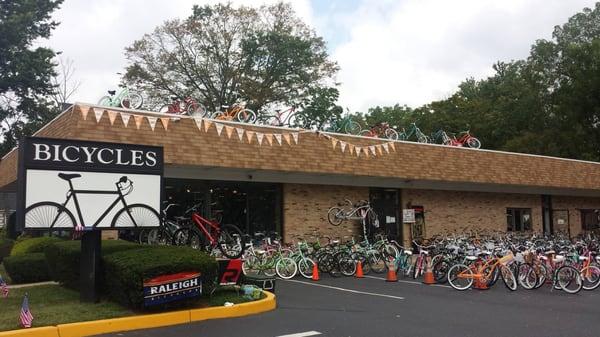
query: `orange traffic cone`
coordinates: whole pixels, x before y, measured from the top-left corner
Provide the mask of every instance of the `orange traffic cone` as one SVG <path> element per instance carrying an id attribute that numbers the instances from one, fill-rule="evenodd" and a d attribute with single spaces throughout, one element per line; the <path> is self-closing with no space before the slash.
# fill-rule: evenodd
<path id="1" fill-rule="evenodd" d="M 424 278 L 422 283 L 427 285 L 436 284 L 432 270 L 431 261 L 431 260 L 428 256 L 426 264 L 426 270 L 424 274 Z"/>
<path id="2" fill-rule="evenodd" d="M 316 261 L 313 265 L 312 278 L 313 281 L 319 281 L 319 272 L 318 267 Z"/>
<path id="3" fill-rule="evenodd" d="M 356 278 L 364 278 L 364 276 L 362 266 L 362 262 L 359 260 L 358 259 L 355 275 Z"/>
<path id="4" fill-rule="evenodd" d="M 396 273 L 396 266 L 395 261 L 392 262 L 387 264 L 388 266 L 388 274 L 387 272 L 386 282 L 396 282 L 398 281 Z"/>

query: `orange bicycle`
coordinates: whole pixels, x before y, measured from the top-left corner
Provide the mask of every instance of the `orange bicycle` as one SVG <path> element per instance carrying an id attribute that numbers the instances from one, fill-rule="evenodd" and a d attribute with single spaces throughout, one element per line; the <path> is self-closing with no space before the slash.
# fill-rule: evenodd
<path id="1" fill-rule="evenodd" d="M 235 102 L 232 106 L 222 105 L 223 111 L 219 111 L 212 114 L 211 118 L 219 120 L 223 120 L 230 121 L 236 120 L 243 123 L 253 123 L 256 121 L 257 117 L 255 112 L 245 107 L 246 103 L 244 102 Z"/>
<path id="2" fill-rule="evenodd" d="M 448 281 L 453 288 L 460 291 L 468 289 L 473 285 L 474 281 L 486 287 L 492 286 L 500 275 L 504 283 L 509 290 L 514 291 L 517 289 L 517 281 L 514 272 L 506 265 L 515 259 L 511 251 L 508 254 L 500 258 L 494 257 L 486 259 L 481 256 L 468 256 L 466 261 L 472 261 L 470 265 L 464 264 L 457 264 L 450 268 L 448 272 Z"/>

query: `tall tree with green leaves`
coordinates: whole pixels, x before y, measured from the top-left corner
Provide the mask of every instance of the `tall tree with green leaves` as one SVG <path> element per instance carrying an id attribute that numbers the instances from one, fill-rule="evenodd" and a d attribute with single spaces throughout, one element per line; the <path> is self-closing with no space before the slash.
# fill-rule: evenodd
<path id="1" fill-rule="evenodd" d="M 296 15 L 289 4 L 278 3 L 257 8 L 244 6 L 236 7 L 230 4 L 195 6 L 192 15 L 184 20 L 169 20 L 125 49 L 129 63 L 124 80 L 130 83 L 136 83 L 152 98 L 159 99 L 154 105 L 164 104 L 169 96 L 185 97 L 190 96 L 200 101 L 211 111 L 219 111 L 222 105 L 231 105 L 239 99 L 245 101 L 250 109 L 259 110 L 266 106 L 277 104 L 297 107 L 320 88 L 328 86 L 338 69 L 337 64 L 329 59 L 324 40 L 320 37 Z"/>
<path id="2" fill-rule="evenodd" d="M 55 75 L 53 60 L 55 54 L 51 49 L 42 47 L 33 48 L 33 42 L 41 38 L 48 38 L 52 30 L 59 24 L 51 20 L 51 13 L 59 7 L 63 0 L 0 0 L 0 132 L 2 139 L 0 145 L 0 155 L 4 154 L 17 145 L 18 139 L 32 133 L 55 116 L 57 112 L 56 105 L 53 105 L 49 98 L 55 91 L 50 79 Z"/>

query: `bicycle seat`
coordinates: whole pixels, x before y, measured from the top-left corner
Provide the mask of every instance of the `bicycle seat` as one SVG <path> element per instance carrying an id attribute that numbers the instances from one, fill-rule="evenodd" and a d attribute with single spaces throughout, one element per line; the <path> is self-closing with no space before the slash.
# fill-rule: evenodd
<path id="1" fill-rule="evenodd" d="M 473 261 L 477 260 L 477 257 L 476 256 L 468 255 L 470 256 L 466 256 L 466 259 L 469 261 Z"/>
<path id="2" fill-rule="evenodd" d="M 414 253 L 410 250 L 404 250 L 404 254 L 408 256 L 412 256 L 413 254 Z"/>
<path id="3" fill-rule="evenodd" d="M 108 90 L 109 95 L 115 95 L 116 91 L 117 90 Z"/>
<path id="4" fill-rule="evenodd" d="M 174 101 L 178 99 L 178 97 L 176 96 L 171 96 L 170 98 Z"/>
<path id="5" fill-rule="evenodd" d="M 565 257 L 561 255 L 556 255 L 556 256 L 553 260 L 554 264 L 555 263 L 563 262 L 565 259 Z"/>
<path id="6" fill-rule="evenodd" d="M 588 260 L 588 257 L 586 256 L 580 256 L 578 257 L 579 261 L 584 261 Z"/>
<path id="7" fill-rule="evenodd" d="M 78 178 L 82 176 L 79 174 L 70 174 L 60 173 L 59 172 L 58 177 L 64 180 L 68 181 L 74 178 Z"/>
<path id="8" fill-rule="evenodd" d="M 548 250 L 550 251 L 547 251 L 543 254 L 547 255 L 550 255 L 555 254 L 555 251 L 553 250 Z"/>

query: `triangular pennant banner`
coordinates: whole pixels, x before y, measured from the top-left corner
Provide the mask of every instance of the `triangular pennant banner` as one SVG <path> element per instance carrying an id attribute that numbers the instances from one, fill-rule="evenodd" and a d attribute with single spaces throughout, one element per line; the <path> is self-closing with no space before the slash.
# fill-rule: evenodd
<path id="1" fill-rule="evenodd" d="M 169 129 L 168 128 L 168 126 L 170 119 L 170 118 L 165 117 L 161 117 L 160 120 L 165 130 Z"/>
<path id="2" fill-rule="evenodd" d="M 338 139 L 332 137 L 331 140 L 333 149 L 335 149 L 338 142 Z"/>
<path id="3" fill-rule="evenodd" d="M 356 148 L 355 146 L 355 149 L 357 157 L 360 157 L 360 153 L 362 152 L 362 148 L 357 146 Z"/>
<path id="4" fill-rule="evenodd" d="M 158 118 L 156 117 L 150 116 L 145 117 L 147 118 L 150 125 L 152 131 L 154 131 Z"/>
<path id="5" fill-rule="evenodd" d="M 390 146 L 394 152 L 396 151 L 395 146 L 396 145 L 392 142 L 388 143 L 390 144 Z"/>
<path id="6" fill-rule="evenodd" d="M 369 151 L 368 147 L 367 147 L 363 148 L 363 150 L 364 152 L 366 157 L 369 157 Z"/>
<path id="7" fill-rule="evenodd" d="M 389 153 L 389 148 L 388 143 L 384 143 L 383 145 L 382 143 L 382 146 L 386 152 L 387 153 Z"/>
<path id="8" fill-rule="evenodd" d="M 344 153 L 347 143 L 343 141 L 340 141 L 340 144 L 341 152 Z"/>
<path id="9" fill-rule="evenodd" d="M 120 113 L 121 118 L 125 127 L 129 126 L 128 125 L 129 120 L 131 116 L 130 114 L 126 113 Z"/>
<path id="10" fill-rule="evenodd" d="M 275 134 L 273 135 L 281 147 L 282 143 L 282 134 Z"/>
<path id="11" fill-rule="evenodd" d="M 264 134 L 262 133 L 256 132 L 257 139 L 259 146 L 262 145 L 263 137 L 264 139 Z"/>
<path id="12" fill-rule="evenodd" d="M 265 136 L 267 140 L 267 141 L 271 147 L 273 144 L 273 134 L 265 134 Z"/>
<path id="13" fill-rule="evenodd" d="M 295 132 L 293 133 L 292 134 L 293 139 L 296 145 L 297 143 L 298 145 L 299 139 L 299 133 Z"/>
<path id="14" fill-rule="evenodd" d="M 109 111 L 107 112 L 109 119 L 109 121 L 111 126 L 114 125 L 114 121 L 116 120 L 117 112 L 113 111 Z"/>
<path id="15" fill-rule="evenodd" d="M 347 146 L 348 144 L 349 151 L 351 155 L 354 155 L 354 150 L 355 146 L 352 144 L 348 143 Z"/>
<path id="16" fill-rule="evenodd" d="M 243 141 L 243 137 L 244 133 L 245 130 L 242 128 L 236 128 L 236 131 L 238 135 L 240 141 Z"/>
<path id="17" fill-rule="evenodd" d="M 283 136 L 284 140 L 289 144 L 287 145 L 291 145 L 289 146 L 293 145 L 291 143 L 291 139 L 290 134 L 283 134 Z"/>
<path id="18" fill-rule="evenodd" d="M 226 134 L 229 139 L 231 139 L 232 134 L 235 129 L 234 127 L 229 126 L 225 126 Z"/>
<path id="19" fill-rule="evenodd" d="M 224 125 L 219 123 L 215 123 L 216 131 L 217 129 L 217 134 L 220 136 L 222 132 L 222 130 L 224 126 Z"/>
<path id="20" fill-rule="evenodd" d="M 89 114 L 89 109 L 90 109 L 89 107 L 81 106 L 80 107 L 81 114 L 83 118 L 83 120 L 86 120 L 87 118 L 88 112 Z"/>
<path id="21" fill-rule="evenodd" d="M 97 124 L 101 120 L 104 110 L 104 109 L 97 108 L 93 108 Z"/>
<path id="22" fill-rule="evenodd" d="M 140 115 L 133 115 L 136 127 L 136 129 L 138 129 L 139 130 L 144 117 Z"/>
<path id="23" fill-rule="evenodd" d="M 199 131 L 200 130 L 203 128 L 201 128 L 202 124 L 202 118 L 194 118 L 194 121 Z"/>
<path id="24" fill-rule="evenodd" d="M 375 146 L 369 146 L 369 150 L 370 150 L 373 156 L 376 156 L 376 151 Z"/>
<path id="25" fill-rule="evenodd" d="M 206 120 L 202 121 L 204 122 L 204 131 L 207 132 L 208 132 L 209 129 L 213 122 L 211 121 Z"/>
<path id="26" fill-rule="evenodd" d="M 382 145 L 380 144 L 379 144 L 375 146 L 377 147 L 376 148 L 379 154 L 379 155 L 383 155 L 382 149 Z"/>
<path id="27" fill-rule="evenodd" d="M 252 140 L 255 133 L 254 131 L 246 131 L 246 134 L 249 145 L 250 144 L 252 143 Z"/>

